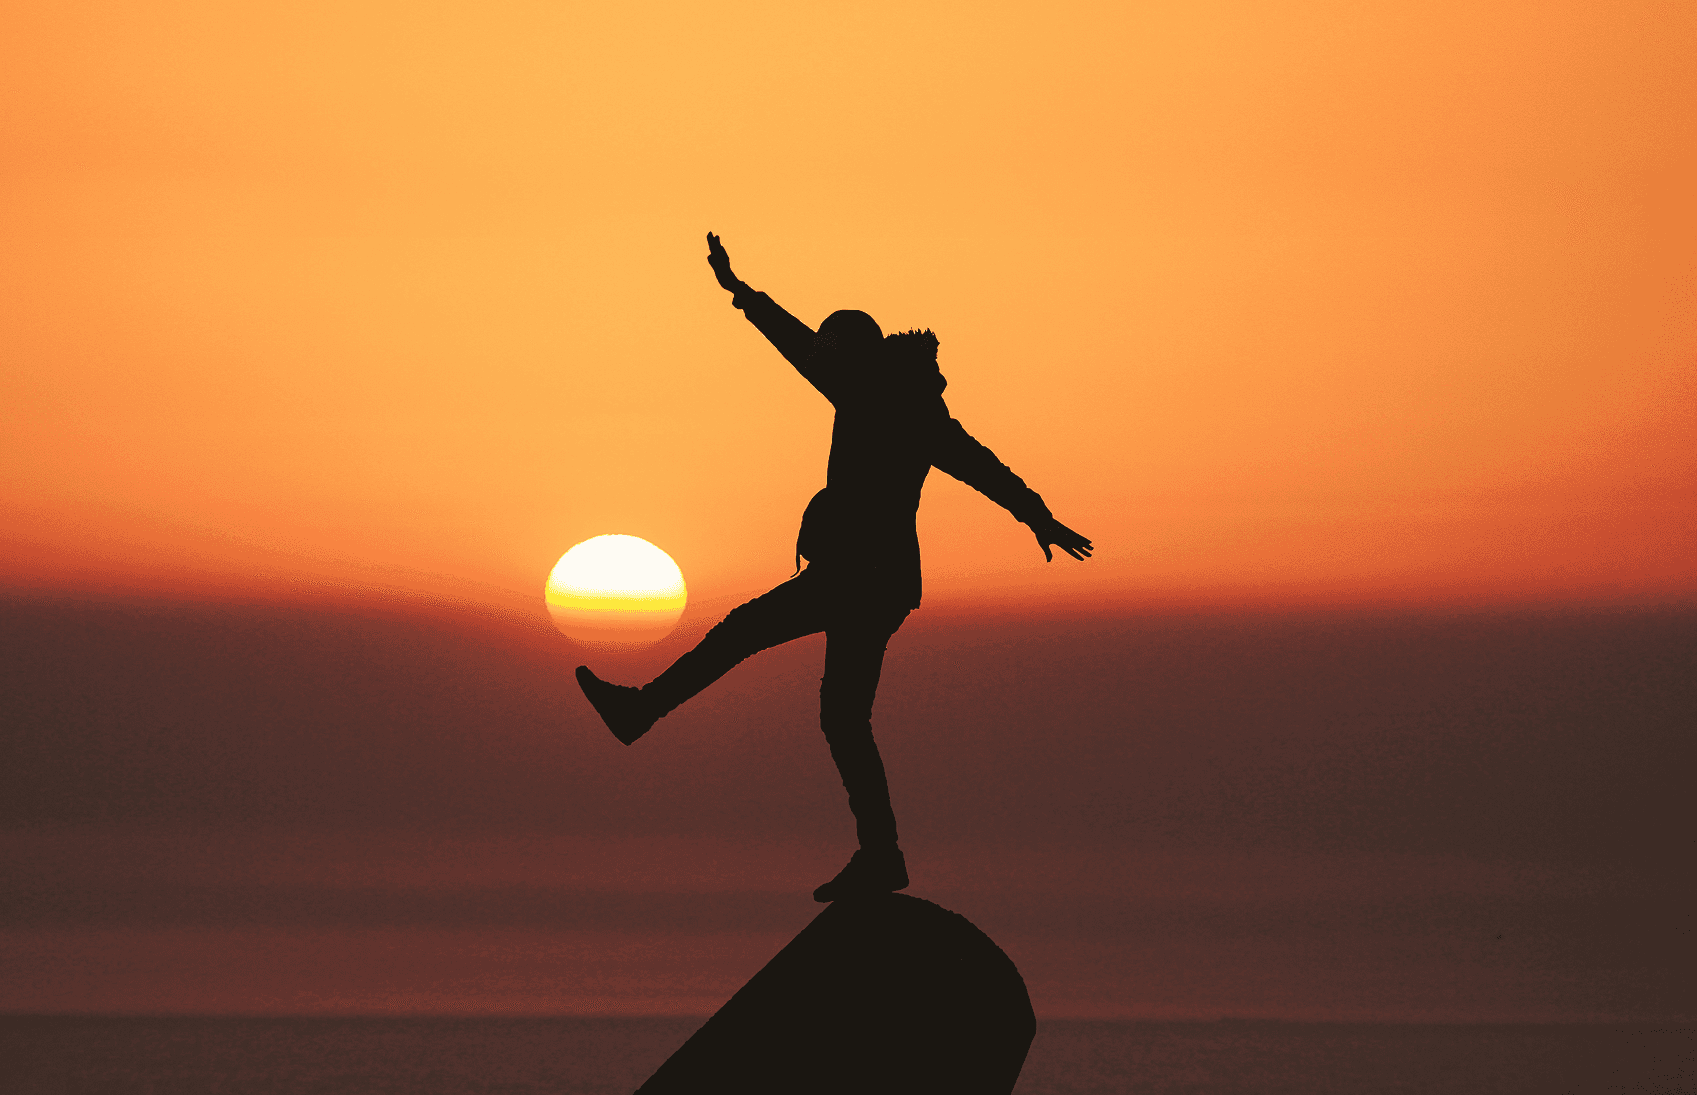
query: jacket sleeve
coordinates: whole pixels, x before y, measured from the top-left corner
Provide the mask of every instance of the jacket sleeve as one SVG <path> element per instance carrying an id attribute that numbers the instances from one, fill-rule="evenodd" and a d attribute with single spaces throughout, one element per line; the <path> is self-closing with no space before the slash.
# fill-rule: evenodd
<path id="1" fill-rule="evenodd" d="M 733 305 L 744 311 L 745 316 L 814 387 L 831 399 L 828 378 L 818 375 L 809 366 L 816 334 L 813 330 L 773 301 L 767 294 L 749 289 L 746 285 L 733 296 Z"/>
<path id="2" fill-rule="evenodd" d="M 1009 511 L 1018 519 L 1028 524 L 1052 515 L 1038 494 L 997 458 L 993 452 L 968 434 L 956 419 L 950 418 L 937 434 L 932 457 L 933 466 L 976 489 Z"/>

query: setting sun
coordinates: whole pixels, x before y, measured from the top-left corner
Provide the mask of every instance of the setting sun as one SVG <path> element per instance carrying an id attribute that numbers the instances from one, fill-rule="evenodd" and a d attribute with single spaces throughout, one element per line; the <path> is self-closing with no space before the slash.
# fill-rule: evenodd
<path id="1" fill-rule="evenodd" d="M 627 535 L 601 535 L 578 544 L 562 556 L 549 575 L 545 588 L 545 601 L 557 628 L 572 639 L 593 644 L 639 645 L 660 640 L 673 629 L 685 606 L 688 595 L 681 571 L 666 552 L 645 540 Z"/>

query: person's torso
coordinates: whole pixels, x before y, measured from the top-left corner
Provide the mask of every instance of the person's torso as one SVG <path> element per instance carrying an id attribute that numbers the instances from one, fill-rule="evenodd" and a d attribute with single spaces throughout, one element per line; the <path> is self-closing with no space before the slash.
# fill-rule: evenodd
<path id="1" fill-rule="evenodd" d="M 917 606 L 920 582 L 920 556 L 915 522 L 923 486 L 931 466 L 932 436 L 949 418 L 940 396 L 922 401 L 838 403 L 825 487 L 806 508 L 797 551 L 815 567 L 824 567 L 876 592 L 893 594 Z"/>

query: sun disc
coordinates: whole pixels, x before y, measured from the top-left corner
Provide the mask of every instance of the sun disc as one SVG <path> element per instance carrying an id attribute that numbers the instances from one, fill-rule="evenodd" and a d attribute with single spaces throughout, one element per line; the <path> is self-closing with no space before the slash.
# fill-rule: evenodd
<path id="1" fill-rule="evenodd" d="M 687 590 L 679 567 L 663 550 L 639 537 L 611 534 L 587 539 L 564 554 L 552 570 L 545 585 L 545 601 L 556 627 L 570 638 L 594 645 L 631 646 L 657 642 L 673 629 L 687 602 Z"/>

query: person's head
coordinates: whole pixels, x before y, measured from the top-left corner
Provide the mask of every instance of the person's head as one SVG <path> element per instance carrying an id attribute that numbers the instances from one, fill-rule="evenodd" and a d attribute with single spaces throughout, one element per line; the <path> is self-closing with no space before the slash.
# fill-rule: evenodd
<path id="1" fill-rule="evenodd" d="M 865 358 L 878 352 L 883 343 L 883 332 L 871 315 L 857 310 L 839 310 L 828 316 L 819 326 L 819 352 L 847 358 Z"/>

